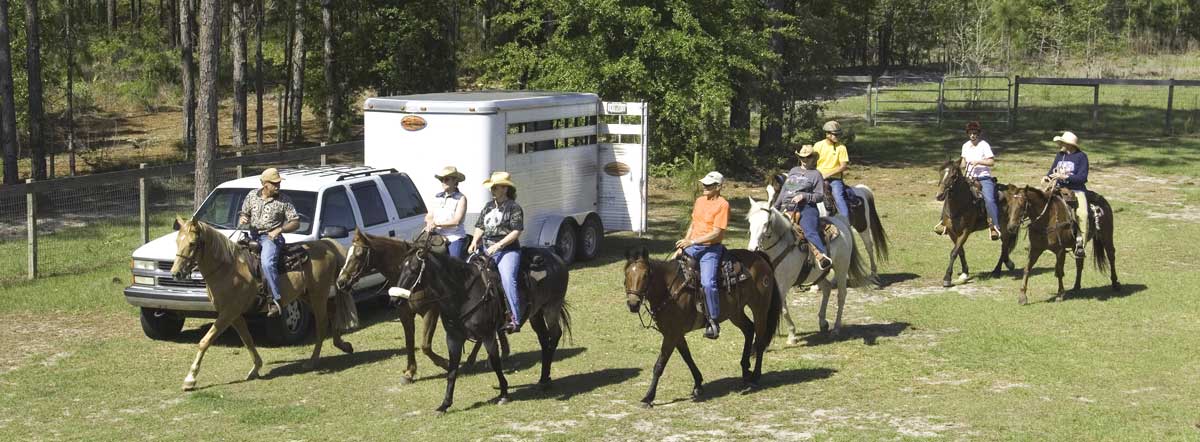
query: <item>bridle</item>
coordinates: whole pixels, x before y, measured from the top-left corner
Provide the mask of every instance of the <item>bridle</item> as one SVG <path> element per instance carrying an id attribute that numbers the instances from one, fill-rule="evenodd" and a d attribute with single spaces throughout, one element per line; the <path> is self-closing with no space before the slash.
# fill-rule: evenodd
<path id="1" fill-rule="evenodd" d="M 368 269 L 371 265 L 372 247 L 365 245 L 353 244 L 353 247 L 362 247 L 365 255 L 364 264 L 362 264 L 351 274 L 348 285 L 352 285 L 359 280 L 359 279 Z"/>
<path id="2" fill-rule="evenodd" d="M 670 297 L 665 297 L 653 305 L 648 299 L 649 283 L 653 277 L 653 267 L 649 261 L 645 262 L 646 268 L 643 280 L 645 281 L 640 290 L 634 290 L 626 289 L 626 294 L 637 297 L 642 307 L 637 311 L 640 325 L 645 329 L 652 329 L 661 331 L 657 326 L 657 317 L 663 306 L 669 301 Z M 644 318 L 644 314 L 649 316 L 652 319 L 648 325 Z"/>
<path id="3" fill-rule="evenodd" d="M 798 247 L 796 238 L 793 237 L 790 246 L 785 248 L 776 256 L 771 258 L 771 262 L 772 268 L 778 267 L 782 260 L 786 258 L 794 249 Z M 770 245 L 765 247 L 761 245 L 763 239 L 761 235 L 758 239 L 758 250 L 765 252 L 775 247 L 785 240 L 783 239 L 787 234 L 787 228 L 784 232 L 774 235 L 777 238 Z M 765 231 L 771 231 L 773 222 L 772 218 L 776 215 L 776 212 L 768 208 L 759 208 L 768 213 L 768 219 L 765 227 Z"/>

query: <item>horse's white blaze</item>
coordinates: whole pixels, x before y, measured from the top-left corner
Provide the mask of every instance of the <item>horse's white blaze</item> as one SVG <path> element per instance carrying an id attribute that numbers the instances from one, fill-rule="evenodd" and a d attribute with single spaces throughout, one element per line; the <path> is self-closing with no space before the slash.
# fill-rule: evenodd
<path id="1" fill-rule="evenodd" d="M 346 261 L 343 266 L 343 267 L 339 273 L 338 279 L 342 279 L 346 275 L 344 275 L 348 267 L 350 257 L 354 256 L 356 246 L 352 244 L 347 253 L 346 257 L 347 257 Z"/>

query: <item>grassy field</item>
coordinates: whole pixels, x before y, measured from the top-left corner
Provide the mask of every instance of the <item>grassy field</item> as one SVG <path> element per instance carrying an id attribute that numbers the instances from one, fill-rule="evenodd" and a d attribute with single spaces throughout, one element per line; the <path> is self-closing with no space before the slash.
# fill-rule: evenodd
<path id="1" fill-rule="evenodd" d="M 433 414 L 445 387 L 443 374 L 422 357 L 416 384 L 402 386 L 402 329 L 388 310 L 364 312 L 365 326 L 348 336 L 358 352 L 348 356 L 327 345 L 318 371 L 300 369 L 312 347 L 261 348 L 266 379 L 242 383 L 251 359 L 231 332 L 207 353 L 197 393 L 181 393 L 178 388 L 209 320 L 188 320 L 184 336 L 174 342 L 151 341 L 141 334 L 135 310 L 119 294 L 128 281 L 127 249 L 96 249 L 97 266 L 34 282 L 10 283 L 0 291 L 0 440 L 374 440 L 407 437 L 417 440 L 1063 440 L 1194 440 L 1200 437 L 1200 393 L 1198 300 L 1191 291 L 1200 284 L 1200 255 L 1193 244 L 1200 235 L 1200 138 L 1123 138 L 1078 131 L 1093 163 L 1091 187 L 1109 198 L 1116 212 L 1117 267 L 1126 291 L 1111 294 L 1105 277 L 1088 266 L 1081 291 L 1055 304 L 1051 259 L 1044 255 L 1030 286 L 1031 306 L 1017 306 L 1018 273 L 987 277 L 999 247 L 980 236 L 967 243 L 973 280 L 946 290 L 940 287 L 950 243 L 929 233 L 940 206 L 933 199 L 939 162 L 956 155 L 962 140 L 958 129 L 915 126 L 868 127 L 850 118 L 859 136 L 851 148 L 854 167 L 849 180 L 873 187 L 892 245 L 892 260 L 880 268 L 886 287 L 880 290 L 851 290 L 844 336 L 836 341 L 815 333 L 817 298 L 794 290 L 788 300 L 805 341 L 789 347 L 779 338 L 766 356 L 763 389 L 747 393 L 740 388 L 738 358 L 741 341 L 730 329 L 718 342 L 692 335 L 692 348 L 706 380 L 704 401 L 689 401 L 690 376 L 677 356 L 668 366 L 653 411 L 636 406 L 647 387 L 659 340 L 657 332 L 643 329 L 624 305 L 621 255 L 626 246 L 647 245 L 660 257 L 669 249 L 684 193 L 654 186 L 650 234 L 642 238 L 621 234 L 606 239 L 604 256 L 573 268 L 570 293 L 575 334 L 561 349 L 554 369 L 555 391 L 537 390 L 536 340 L 530 330 L 514 336 L 508 379 L 514 385 L 513 404 L 494 406 L 496 379 L 479 364 L 459 380 L 455 406 L 442 418 Z M 1033 183 L 1053 158 L 1052 131 L 988 132 L 999 159 L 997 174 L 1005 183 Z M 765 197 L 759 186 L 734 183 L 726 188 L 735 209 L 730 243 L 744 247 L 746 196 Z M 1013 259 L 1023 266 L 1027 249 L 1023 239 Z M 444 354 L 440 333 L 435 347 Z"/>

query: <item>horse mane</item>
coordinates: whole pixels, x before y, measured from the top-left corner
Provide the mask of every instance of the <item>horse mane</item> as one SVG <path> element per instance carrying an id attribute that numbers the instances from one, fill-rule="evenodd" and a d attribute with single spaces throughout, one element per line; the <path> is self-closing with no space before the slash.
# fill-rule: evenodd
<path id="1" fill-rule="evenodd" d="M 234 243 L 206 222 L 198 220 L 192 220 L 187 228 L 205 244 L 205 249 L 204 254 L 214 259 L 218 259 L 221 264 L 234 262 L 236 258 Z"/>

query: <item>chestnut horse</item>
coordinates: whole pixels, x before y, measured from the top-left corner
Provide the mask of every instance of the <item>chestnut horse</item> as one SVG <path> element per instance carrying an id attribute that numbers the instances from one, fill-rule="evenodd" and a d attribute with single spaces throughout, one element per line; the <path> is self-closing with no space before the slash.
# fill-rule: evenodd
<path id="1" fill-rule="evenodd" d="M 959 167 L 957 160 L 949 160 L 941 168 L 941 178 L 936 199 L 943 202 L 942 223 L 947 226 L 946 232 L 953 244 L 949 257 L 949 262 L 943 281 L 944 288 L 953 286 L 952 277 L 955 258 L 960 259 L 962 270 L 958 282 L 966 282 L 969 278 L 969 269 L 965 251 L 965 243 L 972 232 L 988 229 L 987 214 L 981 202 L 976 204 L 967 178 Z M 992 276 L 999 276 L 1003 264 L 1010 271 L 1015 270 L 1015 265 L 1009 256 L 1016 244 L 1020 225 L 1007 222 L 1004 216 L 1000 216 L 1001 248 L 1000 256 L 992 272 Z M 996 189 L 998 211 L 1004 213 L 1011 205 L 1008 192 Z"/>

